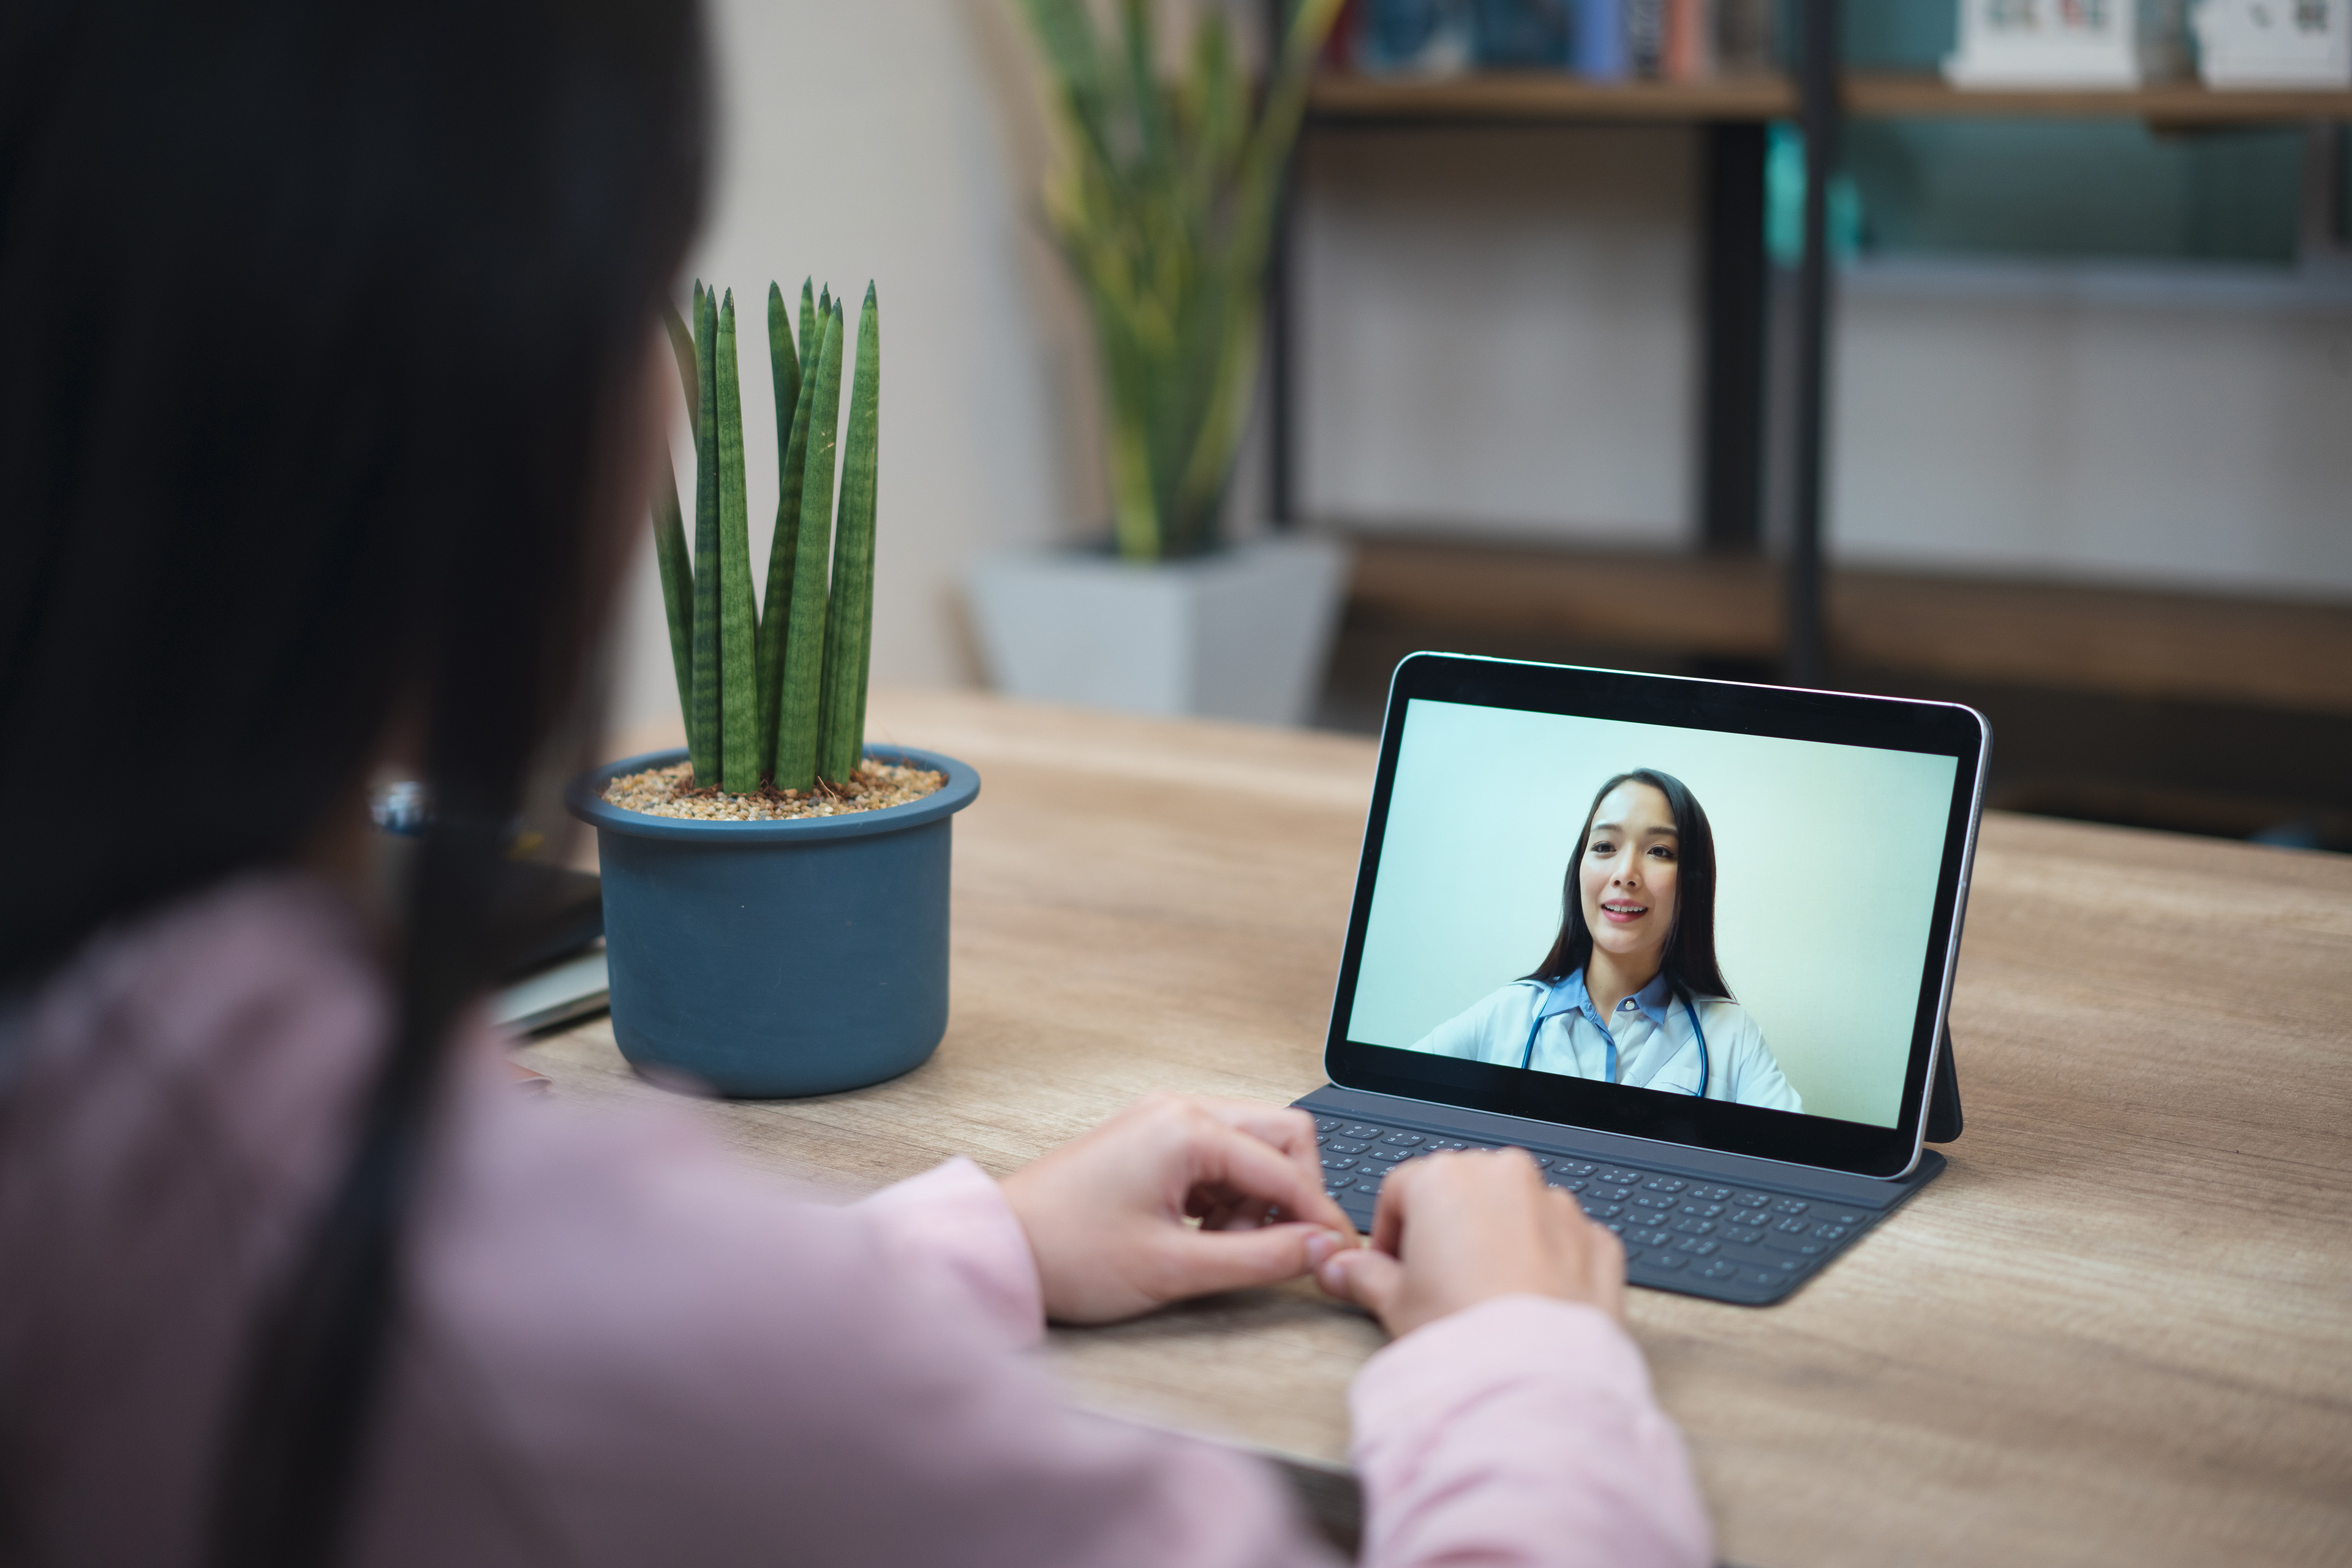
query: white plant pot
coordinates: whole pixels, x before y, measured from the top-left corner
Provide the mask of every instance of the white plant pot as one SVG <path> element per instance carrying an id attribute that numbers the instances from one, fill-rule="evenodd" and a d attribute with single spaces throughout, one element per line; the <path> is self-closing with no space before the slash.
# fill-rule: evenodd
<path id="1" fill-rule="evenodd" d="M 1020 698 L 1154 713 L 1199 715 L 1279 724 L 1301 724 L 1311 715 L 1342 605 L 1349 557 L 1344 545 L 1324 539 L 1276 536 L 1249 542 L 1212 555 L 1167 563 L 1135 563 L 1087 550 L 1029 550 L 985 556 L 971 569 L 969 588 L 983 659 L 994 688 Z"/>

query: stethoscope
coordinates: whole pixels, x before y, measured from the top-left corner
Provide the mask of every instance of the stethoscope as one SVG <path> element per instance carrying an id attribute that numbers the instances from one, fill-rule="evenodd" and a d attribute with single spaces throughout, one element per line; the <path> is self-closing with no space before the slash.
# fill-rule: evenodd
<path id="1" fill-rule="evenodd" d="M 1695 1096 L 1705 1099 L 1710 1078 L 1710 1060 L 1703 1027 L 1688 995 L 1680 998 L 1692 1026 L 1701 1062 L 1701 1080 Z M 1606 1080 L 1613 1084 L 1618 1080 L 1618 1049 L 1612 1034 L 1604 1026 L 1602 1032 L 1607 1042 L 1605 1066 Z M 1523 1052 L 1521 1067 L 1524 1070 L 1530 1066 L 1533 1047 L 1546 1016 L 1539 1013 L 1529 1031 Z"/>

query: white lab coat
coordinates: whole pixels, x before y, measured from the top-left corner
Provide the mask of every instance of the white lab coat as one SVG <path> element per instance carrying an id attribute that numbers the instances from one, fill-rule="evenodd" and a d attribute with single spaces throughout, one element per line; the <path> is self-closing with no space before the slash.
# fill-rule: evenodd
<path id="1" fill-rule="evenodd" d="M 1503 986 L 1434 1029 L 1412 1047 L 1419 1051 L 1513 1067 L 1521 1067 L 1532 1029 L 1535 1045 L 1525 1064 L 1535 1070 L 1605 1080 L 1609 1079 L 1609 1044 L 1615 1043 L 1617 1083 L 1687 1095 L 1697 1093 L 1701 1076 L 1700 1045 L 1682 999 L 1671 997 L 1663 976 L 1622 1002 L 1604 1028 L 1593 1016 L 1580 970 L 1554 985 L 1522 979 Z M 1738 1003 L 1725 998 L 1694 998 L 1708 1058 L 1706 1099 L 1801 1112 L 1801 1098 L 1783 1075 L 1754 1021 Z"/>

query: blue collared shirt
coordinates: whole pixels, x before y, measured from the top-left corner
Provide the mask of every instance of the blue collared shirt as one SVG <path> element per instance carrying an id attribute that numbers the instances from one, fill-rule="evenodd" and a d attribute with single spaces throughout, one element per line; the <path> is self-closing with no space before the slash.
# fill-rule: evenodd
<path id="1" fill-rule="evenodd" d="M 1661 974 L 1603 1019 L 1593 1005 L 1580 969 L 1559 982 L 1517 981 L 1507 984 L 1434 1029 L 1410 1048 L 1442 1055 L 1675 1093 L 1696 1094 L 1704 1082 L 1706 1098 L 1789 1110 L 1801 1110 L 1801 1096 L 1781 1073 L 1755 1023 L 1737 1003 L 1726 998 L 1696 998 L 1687 1007 Z M 1702 1026 L 1706 1039 L 1703 1056 L 1698 1040 Z"/>

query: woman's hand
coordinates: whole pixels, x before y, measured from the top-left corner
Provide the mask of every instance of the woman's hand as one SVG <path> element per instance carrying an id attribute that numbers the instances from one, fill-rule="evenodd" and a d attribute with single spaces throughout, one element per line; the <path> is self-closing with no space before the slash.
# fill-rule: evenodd
<path id="1" fill-rule="evenodd" d="M 1590 1302 L 1622 1322 L 1625 1259 L 1618 1237 L 1587 1218 L 1573 1195 L 1547 1186 L 1532 1159 L 1517 1150 L 1430 1154 L 1407 1161 L 1382 1182 L 1370 1247 L 1335 1252 L 1318 1266 L 1318 1281 L 1330 1294 L 1371 1310 L 1393 1337 L 1496 1296 L 1523 1293 Z"/>
<path id="2" fill-rule="evenodd" d="M 1306 1112 L 1248 1102 L 1155 1094 L 1003 1180 L 1000 1185 L 1031 1243 L 1048 1318 L 1066 1322 L 1104 1322 L 1132 1317 L 1182 1298 L 1276 1282 L 1305 1274 L 1334 1250 L 1357 1245 L 1352 1225 L 1323 1189 L 1314 1122 Z"/>

